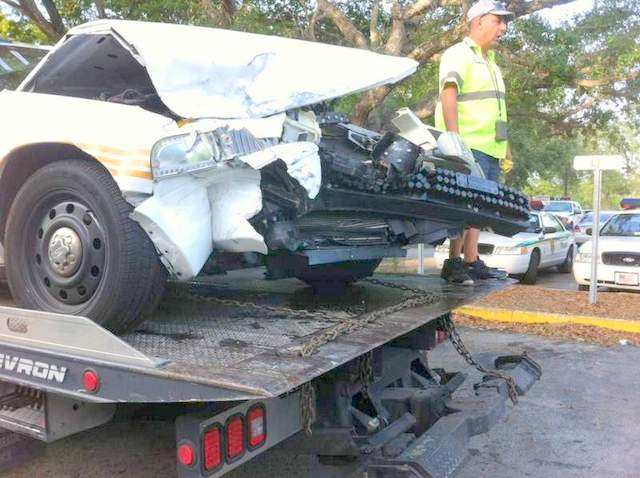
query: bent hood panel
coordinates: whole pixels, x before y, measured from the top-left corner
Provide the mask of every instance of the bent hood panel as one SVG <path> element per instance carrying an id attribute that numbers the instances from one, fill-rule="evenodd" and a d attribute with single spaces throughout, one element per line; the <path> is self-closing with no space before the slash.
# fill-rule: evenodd
<path id="1" fill-rule="evenodd" d="M 178 115 L 189 118 L 253 118 L 262 117 L 398 81 L 415 72 L 418 63 L 410 59 L 377 54 L 369 51 L 279 37 L 200 27 L 144 22 L 116 21 L 97 21 L 72 29 L 68 35 L 115 33 L 123 39 L 146 67 L 155 87 L 165 104 Z"/>

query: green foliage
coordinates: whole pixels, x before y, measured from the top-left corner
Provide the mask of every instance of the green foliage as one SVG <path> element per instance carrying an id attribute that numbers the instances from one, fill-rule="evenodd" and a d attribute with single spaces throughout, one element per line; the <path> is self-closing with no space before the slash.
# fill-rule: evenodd
<path id="1" fill-rule="evenodd" d="M 4 15 L 0 11 L 0 38 L 16 41 L 34 44 L 46 44 L 47 42 L 46 36 L 37 28 L 29 22 L 23 19 L 11 19 Z"/>
<path id="2" fill-rule="evenodd" d="M 554 195 L 576 195 L 589 204 L 589 181 L 572 170 L 572 159 L 576 154 L 607 153 L 623 153 L 629 158 L 630 168 L 622 177 L 611 173 L 604 179 L 610 205 L 622 194 L 640 195 L 640 179 L 631 171 L 640 165 L 638 137 L 640 129 L 640 33 L 640 0 L 598 0 L 593 8 L 561 24 L 552 26 L 538 13 L 519 18 L 511 24 L 497 54 L 506 80 L 511 143 L 515 161 L 514 169 L 507 179 L 511 184 L 529 191 Z M 236 2 L 237 8 L 232 15 L 221 0 L 104 0 L 104 5 L 108 17 L 202 25 L 307 39 L 315 2 L 283 0 L 245 0 Z M 428 113 L 437 95 L 438 62 L 435 57 L 421 65 L 416 74 L 395 86 L 376 111 L 377 123 L 387 126 L 393 111 L 404 106 L 420 108 L 427 122 L 433 122 Z M 434 40 L 459 22 L 462 6 L 456 2 L 439 2 L 439 6 L 430 9 L 407 24 L 403 54 L 407 54 L 417 46 Z M 0 8 L 0 36 L 27 42 L 48 43 L 47 37 L 17 10 Z M 56 0 L 56 5 L 66 28 L 98 17 L 96 2 L 87 0 Z M 331 0 L 364 37 L 368 38 L 374 1 Z M 314 24 L 316 40 L 341 45 L 346 44 L 345 38 L 333 22 L 323 19 Z M 384 1 L 377 23 L 382 42 L 387 40 L 392 25 L 391 2 Z M 352 113 L 362 96 L 352 95 L 335 101 L 333 107 L 347 113 Z M 414 1 L 404 0 L 399 4 L 412 5 Z M 372 49 L 383 49 L 375 44 Z"/>

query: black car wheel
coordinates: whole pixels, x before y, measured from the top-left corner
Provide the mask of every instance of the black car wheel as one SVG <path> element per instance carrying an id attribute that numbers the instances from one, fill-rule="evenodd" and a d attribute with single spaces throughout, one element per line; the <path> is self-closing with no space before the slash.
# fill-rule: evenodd
<path id="1" fill-rule="evenodd" d="M 18 305 L 22 307 L 60 313 L 86 316 L 114 332 L 122 332 L 132 327 L 140 321 L 163 292 L 166 274 L 152 243 L 140 226 L 129 218 L 132 208 L 123 198 L 117 185 L 107 170 L 98 163 L 80 159 L 54 162 L 35 172 L 22 186 L 10 209 L 5 235 L 7 277 L 12 294 Z"/>
<path id="2" fill-rule="evenodd" d="M 564 262 L 559 266 L 558 265 L 558 270 L 563 273 L 568 273 L 572 272 L 574 256 L 574 247 L 572 246 L 571 245 L 568 251 Z"/>
<path id="3" fill-rule="evenodd" d="M 520 280 L 521 283 L 529 285 L 536 285 L 538 268 L 540 261 L 540 254 L 538 250 L 534 250 L 531 255 L 528 268 L 526 272 Z"/>
<path id="4" fill-rule="evenodd" d="M 309 266 L 296 273 L 296 277 L 308 284 L 316 291 L 321 292 L 328 292 L 339 291 L 343 289 L 348 285 L 361 279 L 371 276 L 380 263 L 382 259 L 370 259 L 372 260 L 350 261 Z"/>

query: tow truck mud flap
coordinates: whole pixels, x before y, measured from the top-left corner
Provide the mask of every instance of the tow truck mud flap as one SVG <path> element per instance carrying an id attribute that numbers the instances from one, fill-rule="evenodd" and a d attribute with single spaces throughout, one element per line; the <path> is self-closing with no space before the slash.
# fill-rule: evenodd
<path id="1" fill-rule="evenodd" d="M 506 381 L 498 379 L 488 379 L 486 375 L 482 382 L 475 386 L 476 396 L 470 399 L 462 400 L 451 399 L 446 402 L 446 407 L 450 413 L 440 419 L 431 427 L 408 446 L 404 451 L 394 458 L 375 457 L 369 464 L 367 470 L 369 478 L 446 478 L 453 475 L 466 458 L 468 443 L 472 436 L 488 432 L 501 418 L 505 413 L 505 403 L 509 398 Z M 509 374 L 515 382 L 518 395 L 524 395 L 541 376 L 541 368 L 537 363 L 526 356 L 518 356 L 498 357 L 495 362 L 496 367 Z"/>

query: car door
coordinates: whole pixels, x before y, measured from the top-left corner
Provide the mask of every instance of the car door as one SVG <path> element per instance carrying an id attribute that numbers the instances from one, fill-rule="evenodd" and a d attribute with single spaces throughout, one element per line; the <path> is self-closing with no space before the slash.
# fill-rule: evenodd
<path id="1" fill-rule="evenodd" d="M 557 264 L 560 257 L 564 257 L 561 246 L 562 242 L 566 242 L 566 239 L 569 234 L 565 229 L 562 224 L 554 215 L 542 213 L 541 220 L 543 231 L 543 239 L 541 243 L 541 266 L 546 267 Z"/>
<path id="2" fill-rule="evenodd" d="M 550 222 L 555 223 L 555 228 L 557 232 L 551 235 L 550 239 L 552 242 L 551 248 L 552 252 L 549 265 L 554 265 L 561 264 L 565 260 L 569 248 L 573 243 L 573 236 L 571 232 L 567 231 L 559 220 L 553 215 Z"/>

